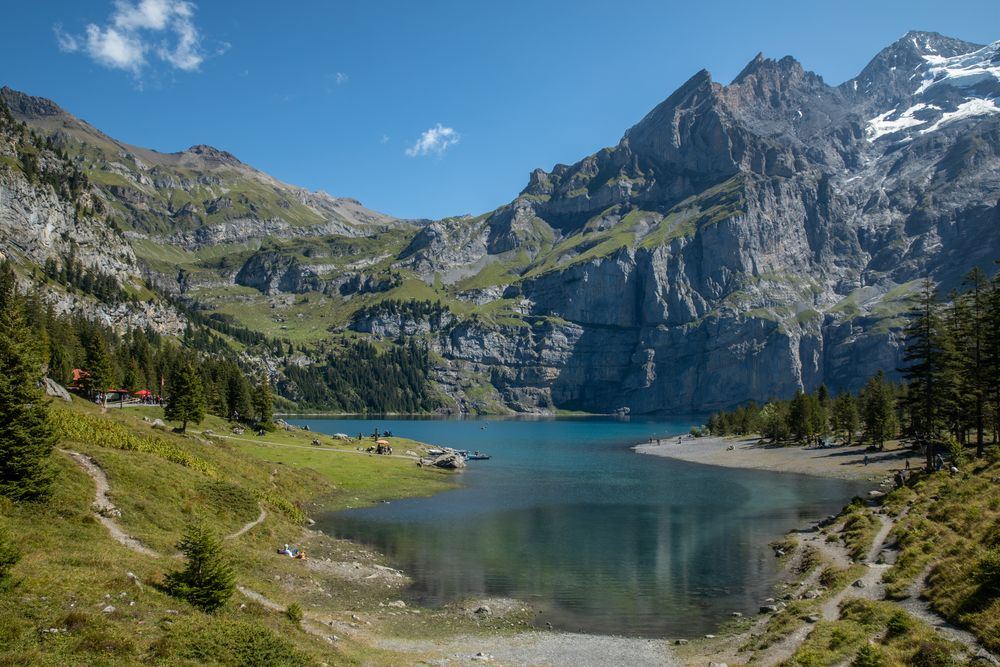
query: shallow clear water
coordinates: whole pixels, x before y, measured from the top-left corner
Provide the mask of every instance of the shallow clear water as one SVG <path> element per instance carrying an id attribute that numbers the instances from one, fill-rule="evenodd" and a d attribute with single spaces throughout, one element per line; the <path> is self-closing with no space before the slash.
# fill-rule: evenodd
<path id="1" fill-rule="evenodd" d="M 410 598 L 432 605 L 469 597 L 500 596 L 523 599 L 540 611 L 537 622 L 566 630 L 649 636 L 693 635 L 711 631 L 734 611 L 752 614 L 770 593 L 779 567 L 768 543 L 805 522 L 833 513 L 854 495 L 869 488 L 865 483 L 697 465 L 631 452 L 631 444 L 688 432 L 691 422 L 601 418 L 421 420 L 291 419 L 322 433 L 370 434 L 375 426 L 401 437 L 492 454 L 492 461 L 471 461 L 460 478 L 464 488 L 440 494 L 322 516 L 318 526 L 328 533 L 378 547 L 415 579 Z"/>

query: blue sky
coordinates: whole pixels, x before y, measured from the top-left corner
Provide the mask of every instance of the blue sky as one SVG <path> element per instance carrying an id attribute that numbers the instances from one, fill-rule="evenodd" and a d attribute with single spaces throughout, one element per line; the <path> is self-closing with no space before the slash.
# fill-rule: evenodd
<path id="1" fill-rule="evenodd" d="M 51 99 L 119 140 L 164 151 L 176 151 L 201 142 L 214 145 L 287 182 L 361 200 L 366 206 L 402 217 L 434 217 L 487 211 L 513 198 L 525 186 L 530 169 L 572 162 L 619 140 L 623 132 L 700 68 L 710 69 L 716 80 L 727 82 L 759 51 L 775 58 L 790 54 L 834 85 L 854 76 L 876 52 L 911 29 L 930 30 L 985 44 L 1000 39 L 1000 3 L 995 0 L 802 2 L 543 1 L 318 1 L 49 0 L 9 3 L 5 8 L 0 83 Z"/>

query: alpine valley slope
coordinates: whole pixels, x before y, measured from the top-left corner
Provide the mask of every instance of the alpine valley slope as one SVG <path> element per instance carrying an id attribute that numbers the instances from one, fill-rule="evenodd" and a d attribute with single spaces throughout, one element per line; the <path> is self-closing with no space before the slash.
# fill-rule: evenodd
<path id="1" fill-rule="evenodd" d="M 975 265 L 991 272 L 1000 247 L 1000 43 L 982 46 L 932 33 L 912 32 L 879 53 L 856 78 L 833 88 L 791 58 L 756 58 L 728 85 L 718 84 L 706 70 L 695 75 L 610 147 L 569 166 L 532 172 L 528 185 L 513 202 L 487 214 L 434 221 L 399 221 L 364 210 L 359 204 L 285 186 L 217 150 L 199 146 L 172 156 L 122 146 L 60 110 L 58 115 L 37 108 L 48 103 L 5 89 L 1 96 L 18 118 L 51 135 L 82 165 L 116 212 L 139 260 L 162 286 L 269 333 L 285 326 L 307 342 L 362 334 L 390 341 L 404 335 L 423 337 L 435 353 L 434 380 L 454 409 L 542 412 L 556 410 L 696 413 L 827 384 L 833 390 L 858 388 L 876 370 L 897 368 L 903 314 L 921 279 L 930 275 L 947 290 Z M 440 300 L 441 308 L 406 307 L 412 299 Z"/>

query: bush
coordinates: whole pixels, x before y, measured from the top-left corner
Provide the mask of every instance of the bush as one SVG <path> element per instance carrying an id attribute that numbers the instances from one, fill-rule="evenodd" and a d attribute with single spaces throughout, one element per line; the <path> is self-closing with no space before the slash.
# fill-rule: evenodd
<path id="1" fill-rule="evenodd" d="M 911 664 L 915 667 L 950 667 L 956 663 L 948 646 L 940 642 L 930 641 L 921 643 L 916 653 L 911 660 Z"/>
<path id="2" fill-rule="evenodd" d="M 978 562 L 973 571 L 974 580 L 979 584 L 981 593 L 990 597 L 995 597 L 1000 596 L 1000 548 L 994 546 Z"/>
<path id="3" fill-rule="evenodd" d="M 861 648 L 851 664 L 854 667 L 881 667 L 885 664 L 882 655 L 878 648 L 871 644 L 867 644 Z"/>
<path id="4" fill-rule="evenodd" d="M 289 620 L 297 625 L 303 620 L 304 614 L 302 608 L 296 603 L 291 603 L 285 611 L 285 614 Z"/>
<path id="5" fill-rule="evenodd" d="M 909 633 L 912 627 L 912 622 L 908 614 L 904 611 L 898 609 L 889 620 L 887 624 L 887 629 L 886 638 L 891 639 L 903 636 Z"/>
<path id="6" fill-rule="evenodd" d="M 229 600 L 235 589 L 235 575 L 232 568 L 222 554 L 221 544 L 211 531 L 200 525 L 192 525 L 177 545 L 188 560 L 185 569 L 167 574 L 166 587 L 173 596 L 183 599 L 207 612 L 212 612 L 223 606 Z"/>
<path id="7" fill-rule="evenodd" d="M 54 409 L 51 413 L 59 439 L 94 444 L 126 451 L 135 451 L 152 455 L 198 471 L 210 477 L 218 477 L 219 473 L 211 464 L 160 438 L 135 434 L 128 427 L 109 418 L 63 409 Z"/>
<path id="8" fill-rule="evenodd" d="M 165 632 L 165 636 L 152 647 L 153 656 L 164 661 L 182 661 L 186 664 L 256 665 L 300 667 L 307 664 L 315 664 L 309 657 L 296 649 L 291 643 L 269 628 L 260 625 L 227 619 L 222 616 L 209 623 L 200 622 L 195 618 L 177 618 Z"/>
<path id="9" fill-rule="evenodd" d="M 222 512 L 229 512 L 238 517 L 250 519 L 258 515 L 258 502 L 256 497 L 251 491 L 232 483 L 220 481 L 211 481 L 202 485 L 200 489 L 201 494 L 206 498 L 213 508 Z"/>

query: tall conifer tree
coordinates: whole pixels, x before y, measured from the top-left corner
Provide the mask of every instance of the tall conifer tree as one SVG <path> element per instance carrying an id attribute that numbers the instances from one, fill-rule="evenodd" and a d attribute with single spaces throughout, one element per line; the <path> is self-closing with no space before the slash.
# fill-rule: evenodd
<path id="1" fill-rule="evenodd" d="M 188 422 L 199 423 L 204 419 L 206 412 L 206 404 L 201 376 L 191 363 L 186 360 L 177 364 L 171 374 L 168 386 L 167 403 L 165 410 L 165 418 L 171 421 L 178 421 L 182 423 L 181 432 L 185 432 Z"/>
<path id="2" fill-rule="evenodd" d="M 0 494 L 14 500 L 32 500 L 43 499 L 49 494 L 54 474 L 49 461 L 56 438 L 49 416 L 49 404 L 39 386 L 43 373 L 42 369 L 43 351 L 28 325 L 12 282 L 0 278 Z"/>

